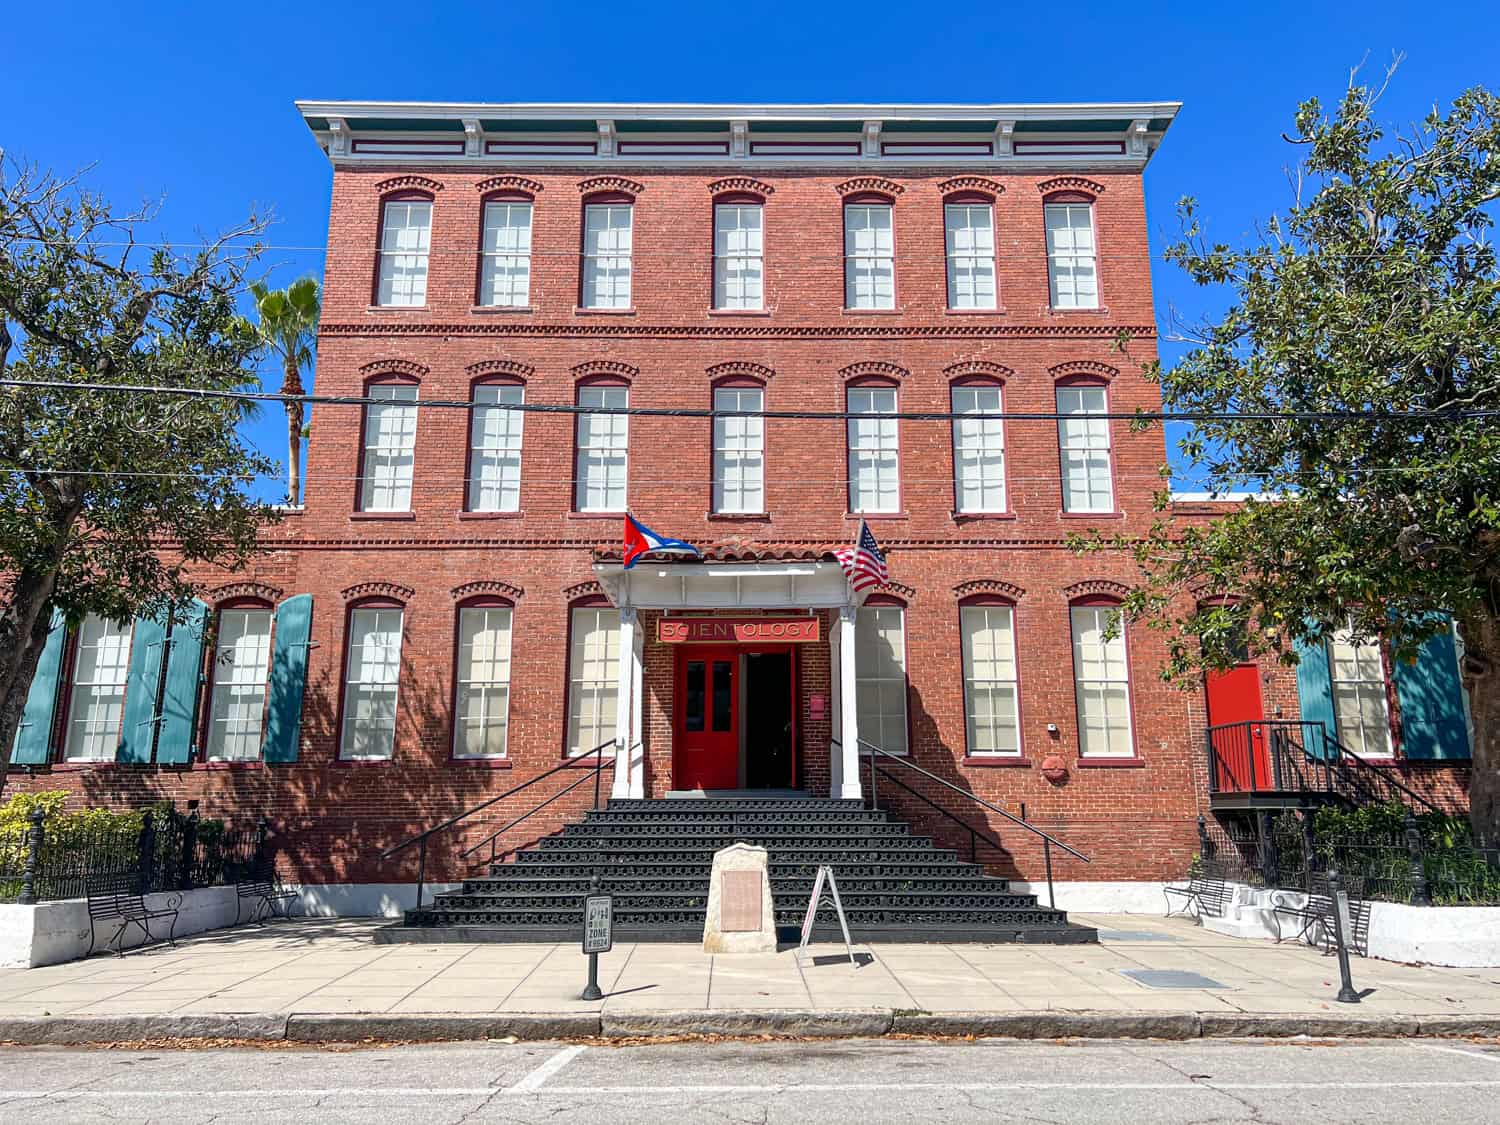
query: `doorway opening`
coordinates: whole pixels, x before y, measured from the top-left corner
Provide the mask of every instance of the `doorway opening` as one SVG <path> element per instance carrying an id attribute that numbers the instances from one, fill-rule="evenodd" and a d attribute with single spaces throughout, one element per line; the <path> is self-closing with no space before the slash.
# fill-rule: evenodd
<path id="1" fill-rule="evenodd" d="M 677 791 L 784 790 L 797 787 L 795 683 L 796 661 L 791 646 L 720 646 L 684 645 L 678 655 L 674 715 L 673 789 Z"/>

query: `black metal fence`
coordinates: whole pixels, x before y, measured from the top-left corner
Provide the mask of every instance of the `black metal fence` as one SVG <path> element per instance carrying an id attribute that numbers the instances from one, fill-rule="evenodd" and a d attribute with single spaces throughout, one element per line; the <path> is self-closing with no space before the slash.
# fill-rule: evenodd
<path id="1" fill-rule="evenodd" d="M 26 826 L 0 834 L 0 902 L 26 903 L 83 897 L 89 875 L 126 873 L 137 878 L 141 893 L 183 890 L 237 882 L 270 865 L 269 826 L 264 817 L 256 824 L 238 827 L 200 819 L 195 808 L 184 815 L 174 809 L 145 811 L 139 829 L 129 822 L 45 824 L 39 809 Z"/>
<path id="2" fill-rule="evenodd" d="M 1400 828 L 1317 828 L 1316 818 L 1289 812 L 1217 823 L 1200 817 L 1200 854 L 1227 878 L 1255 885 L 1307 890 L 1313 879 L 1336 869 L 1351 887 L 1360 886 L 1366 899 L 1423 905 L 1500 905 L 1500 849 L 1478 847 L 1471 839 L 1449 835 L 1436 841 L 1428 827 L 1408 811 Z"/>

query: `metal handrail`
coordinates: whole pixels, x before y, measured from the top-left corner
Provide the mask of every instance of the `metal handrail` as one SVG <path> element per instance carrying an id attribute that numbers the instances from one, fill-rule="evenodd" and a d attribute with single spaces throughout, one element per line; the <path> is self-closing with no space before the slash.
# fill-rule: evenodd
<path id="1" fill-rule="evenodd" d="M 567 759 L 551 769 L 455 815 L 435 826 L 428 828 L 380 854 L 380 860 L 388 859 L 409 847 L 417 844 L 419 851 L 416 908 L 421 909 L 425 884 L 425 873 L 428 841 L 432 836 L 477 813 L 528 788 L 565 769 L 577 768 L 576 763 L 598 754 L 598 760 L 591 769 L 595 783 L 595 807 L 598 807 L 600 796 L 600 777 L 606 761 L 603 752 L 618 743 L 616 739 L 611 739 L 588 751 Z M 560 793 L 530 810 L 521 820 L 558 798 Z M 567 792 L 586 779 L 586 775 L 562 791 Z"/>
<path id="2" fill-rule="evenodd" d="M 945 817 L 969 832 L 971 840 L 971 862 L 977 862 L 977 854 L 976 841 L 981 839 L 997 851 L 1005 852 L 1005 848 L 997 839 L 978 830 L 949 809 L 943 807 L 924 794 L 904 782 L 893 774 L 884 769 L 879 769 L 880 774 Z"/>

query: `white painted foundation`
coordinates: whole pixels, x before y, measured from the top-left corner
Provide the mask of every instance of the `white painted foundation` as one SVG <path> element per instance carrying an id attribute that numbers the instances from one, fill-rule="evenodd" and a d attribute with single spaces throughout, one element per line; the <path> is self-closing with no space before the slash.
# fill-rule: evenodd
<path id="1" fill-rule="evenodd" d="M 1164 883 L 1147 881 L 1054 881 L 1057 909 L 1085 913 L 1142 914 L 1165 915 Z M 1040 905 L 1048 906 L 1048 888 L 1045 879 L 1036 882 L 1013 881 L 1012 885 L 1018 892 L 1035 894 Z"/>
<path id="2" fill-rule="evenodd" d="M 1500 907 L 1418 907 L 1400 904 L 1377 902 L 1371 904 L 1369 955 L 1387 960 L 1459 967 L 1500 967 Z"/>
<path id="3" fill-rule="evenodd" d="M 74 899 L 29 905 L 0 904 L 0 968 L 27 968 L 81 959 L 90 945 L 90 924 L 86 900 Z M 175 934 L 176 938 L 234 924 L 238 899 L 233 885 L 182 892 Z M 100 921 L 95 951 L 104 950 L 120 922 Z M 123 947 L 130 950 L 145 941 L 138 927 L 131 925 L 124 934 Z M 152 894 L 144 897 L 149 910 L 165 908 L 172 894 Z M 166 921 L 152 922 L 152 934 L 166 935 Z"/>

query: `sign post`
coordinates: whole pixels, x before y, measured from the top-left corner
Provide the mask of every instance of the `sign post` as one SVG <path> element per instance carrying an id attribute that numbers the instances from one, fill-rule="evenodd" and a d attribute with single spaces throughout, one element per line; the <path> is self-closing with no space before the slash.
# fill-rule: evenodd
<path id="1" fill-rule="evenodd" d="M 802 926 L 799 945 L 796 956 L 799 960 L 810 939 L 817 912 L 824 894 L 825 886 L 831 895 L 832 904 L 835 909 L 851 964 L 859 967 L 853 951 L 851 940 L 834 873 L 829 865 L 820 864 Z"/>
<path id="2" fill-rule="evenodd" d="M 582 949 L 589 958 L 588 981 L 581 998 L 585 1000 L 600 1000 L 603 995 L 598 982 L 598 955 L 612 950 L 612 894 L 599 892 L 599 878 L 595 874 L 590 881 L 590 891 L 584 902 L 584 929 Z"/>

